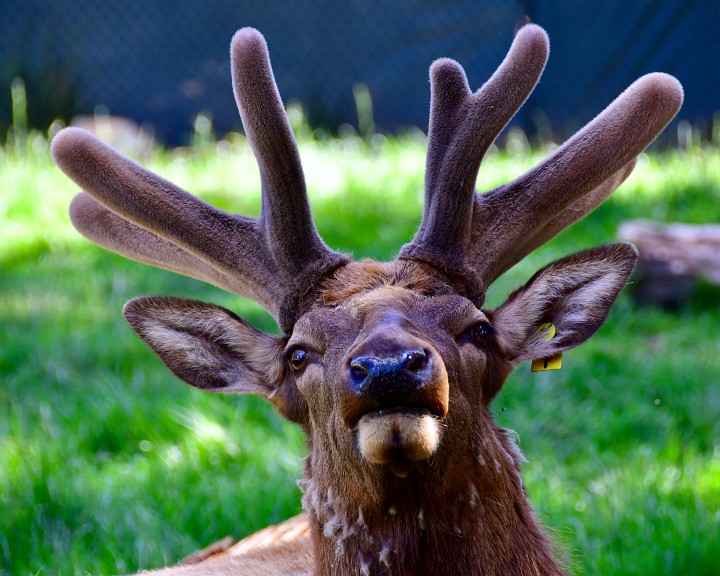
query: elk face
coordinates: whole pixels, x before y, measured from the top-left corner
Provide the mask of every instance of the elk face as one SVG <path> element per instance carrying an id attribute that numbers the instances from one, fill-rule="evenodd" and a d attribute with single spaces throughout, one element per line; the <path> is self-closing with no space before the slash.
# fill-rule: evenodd
<path id="1" fill-rule="evenodd" d="M 388 283 L 353 295 L 326 308 L 314 310 L 300 319 L 288 343 L 289 359 L 299 354 L 308 354 L 307 364 L 293 370 L 297 387 L 309 407 L 310 434 L 314 443 L 349 456 L 359 456 L 361 460 L 372 465 L 387 465 L 398 477 L 407 475 L 415 462 L 425 460 L 435 453 L 441 441 L 445 421 L 448 416 L 452 384 L 448 374 L 448 361 L 454 366 L 454 343 L 444 325 L 445 318 L 452 309 L 448 299 L 465 300 L 457 296 L 430 297 L 420 292 Z M 315 337 L 318 325 L 324 328 L 321 338 Z M 334 281 L 341 282 L 344 275 L 340 270 Z M 365 263 L 369 267 L 379 267 L 374 263 Z"/>
<path id="2" fill-rule="evenodd" d="M 580 344 L 599 328 L 632 269 L 637 254 L 629 244 L 614 244 L 570 256 L 543 269 L 495 311 L 484 311 L 452 289 L 422 265 L 402 260 L 386 264 L 365 261 L 341 267 L 327 283 L 316 306 L 299 319 L 289 337 L 274 337 L 258 332 L 228 311 L 198 302 L 168 298 L 139 298 L 128 303 L 124 313 L 132 326 L 178 377 L 199 388 L 222 392 L 255 392 L 267 397 L 286 417 L 304 425 L 313 449 L 349 474 L 381 472 L 386 469 L 399 478 L 409 475 L 419 464 L 432 458 L 441 470 L 466 453 L 479 420 L 487 417 L 485 408 L 500 389 L 507 374 L 522 359 L 550 356 Z M 549 321 L 557 329 L 553 340 L 545 340 L 540 327 Z"/>
<path id="3" fill-rule="evenodd" d="M 338 271 L 323 294 L 328 305 L 320 305 L 301 316 L 289 337 L 274 337 L 258 332 L 227 310 L 197 302 L 171 298 L 138 298 L 127 304 L 124 313 L 131 325 L 176 375 L 197 388 L 219 392 L 255 392 L 267 397 L 285 416 L 304 425 L 311 445 L 343 467 L 379 471 L 388 468 L 395 476 L 406 477 L 416 463 L 430 458 L 461 427 L 454 427 L 448 437 L 448 422 L 468 422 L 469 414 L 461 414 L 462 409 L 479 406 L 482 396 L 481 387 L 489 328 L 486 316 L 467 299 L 455 294 L 417 265 L 362 262 Z M 373 273 L 373 285 L 353 286 L 358 270 Z M 412 275 L 398 283 L 397 268 Z"/>

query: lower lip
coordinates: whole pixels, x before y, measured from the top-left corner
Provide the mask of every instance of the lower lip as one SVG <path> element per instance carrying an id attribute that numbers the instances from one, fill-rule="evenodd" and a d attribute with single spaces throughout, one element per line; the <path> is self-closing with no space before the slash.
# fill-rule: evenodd
<path id="1" fill-rule="evenodd" d="M 381 417 L 393 414 L 412 415 L 420 417 L 423 416 L 432 416 L 431 412 L 428 408 L 420 407 L 399 406 L 397 407 L 389 407 L 376 410 L 363 414 L 360 418 L 372 418 Z"/>

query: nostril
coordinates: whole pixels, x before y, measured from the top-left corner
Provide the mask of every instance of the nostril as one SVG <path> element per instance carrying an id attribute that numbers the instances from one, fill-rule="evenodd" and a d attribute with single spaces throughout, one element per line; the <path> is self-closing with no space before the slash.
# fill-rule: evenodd
<path id="1" fill-rule="evenodd" d="M 369 376 L 369 370 L 361 358 L 352 362 L 348 370 L 350 379 L 353 384 L 356 388 L 360 388 L 367 380 Z"/>
<path id="2" fill-rule="evenodd" d="M 404 353 L 402 362 L 405 368 L 412 371 L 419 371 L 425 368 L 428 363 L 428 356 L 426 352 L 421 350 L 416 350 Z"/>

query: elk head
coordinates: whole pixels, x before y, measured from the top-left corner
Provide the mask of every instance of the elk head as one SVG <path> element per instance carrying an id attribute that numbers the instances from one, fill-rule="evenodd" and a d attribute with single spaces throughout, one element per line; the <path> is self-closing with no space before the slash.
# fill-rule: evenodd
<path id="1" fill-rule="evenodd" d="M 88 238 L 127 257 L 201 279 L 260 303 L 275 317 L 283 333 L 279 337 L 261 333 L 227 310 L 209 304 L 168 297 L 140 297 L 129 302 L 123 311 L 130 324 L 176 375 L 193 386 L 210 391 L 257 393 L 269 399 L 285 417 L 305 427 L 309 446 L 305 505 L 317 525 L 317 539 L 338 535 L 327 509 L 340 507 L 328 501 L 353 502 L 359 523 L 372 524 L 371 511 L 386 506 L 412 485 L 418 494 L 466 494 L 466 500 L 522 498 L 517 455 L 492 421 L 487 407 L 514 366 L 525 359 L 547 357 L 581 344 L 599 328 L 633 268 L 637 251 L 629 244 L 612 244 L 571 255 L 542 269 L 495 311 L 481 308 L 489 284 L 528 253 L 594 209 L 630 174 L 637 156 L 669 122 L 682 103 L 682 88 L 673 77 L 654 73 L 638 79 L 603 112 L 535 168 L 511 182 L 481 195 L 473 190 L 482 155 L 532 91 L 544 68 L 549 46 L 544 30 L 529 24 L 519 31 L 505 60 L 481 89 L 472 94 L 461 66 L 450 59 L 437 60 L 430 69 L 431 106 L 423 220 L 417 233 L 392 262 L 356 261 L 327 247 L 318 236 L 310 213 L 298 151 L 274 81 L 265 41 L 255 29 L 241 29 L 231 45 L 233 86 L 242 121 L 260 167 L 263 209 L 257 219 L 226 213 L 203 202 L 121 156 L 85 132 L 68 128 L 55 137 L 51 149 L 59 166 L 84 189 L 70 206 L 73 223 Z M 467 493 L 469 459 L 506 479 L 483 482 L 483 470 L 476 471 L 475 495 Z M 417 495 L 411 525 L 423 530 Z M 556 334 L 549 340 L 542 327 L 551 322 Z M 346 538 L 337 536 L 335 542 L 341 549 Z"/>

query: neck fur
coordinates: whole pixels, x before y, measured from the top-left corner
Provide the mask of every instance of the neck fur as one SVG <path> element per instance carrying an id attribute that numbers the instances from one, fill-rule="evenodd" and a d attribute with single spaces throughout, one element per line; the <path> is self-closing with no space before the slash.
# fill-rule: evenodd
<path id="1" fill-rule="evenodd" d="M 425 462 L 407 477 L 400 480 L 382 467 L 372 471 L 329 466 L 324 458 L 325 450 L 313 450 L 306 464 L 306 478 L 298 483 L 304 492 L 303 505 L 310 517 L 317 575 L 427 574 L 539 576 L 558 576 L 564 573 L 552 554 L 552 545 L 538 523 L 526 497 L 519 472 L 524 457 L 505 431 L 489 422 L 469 443 L 464 455 L 447 462 Z"/>

